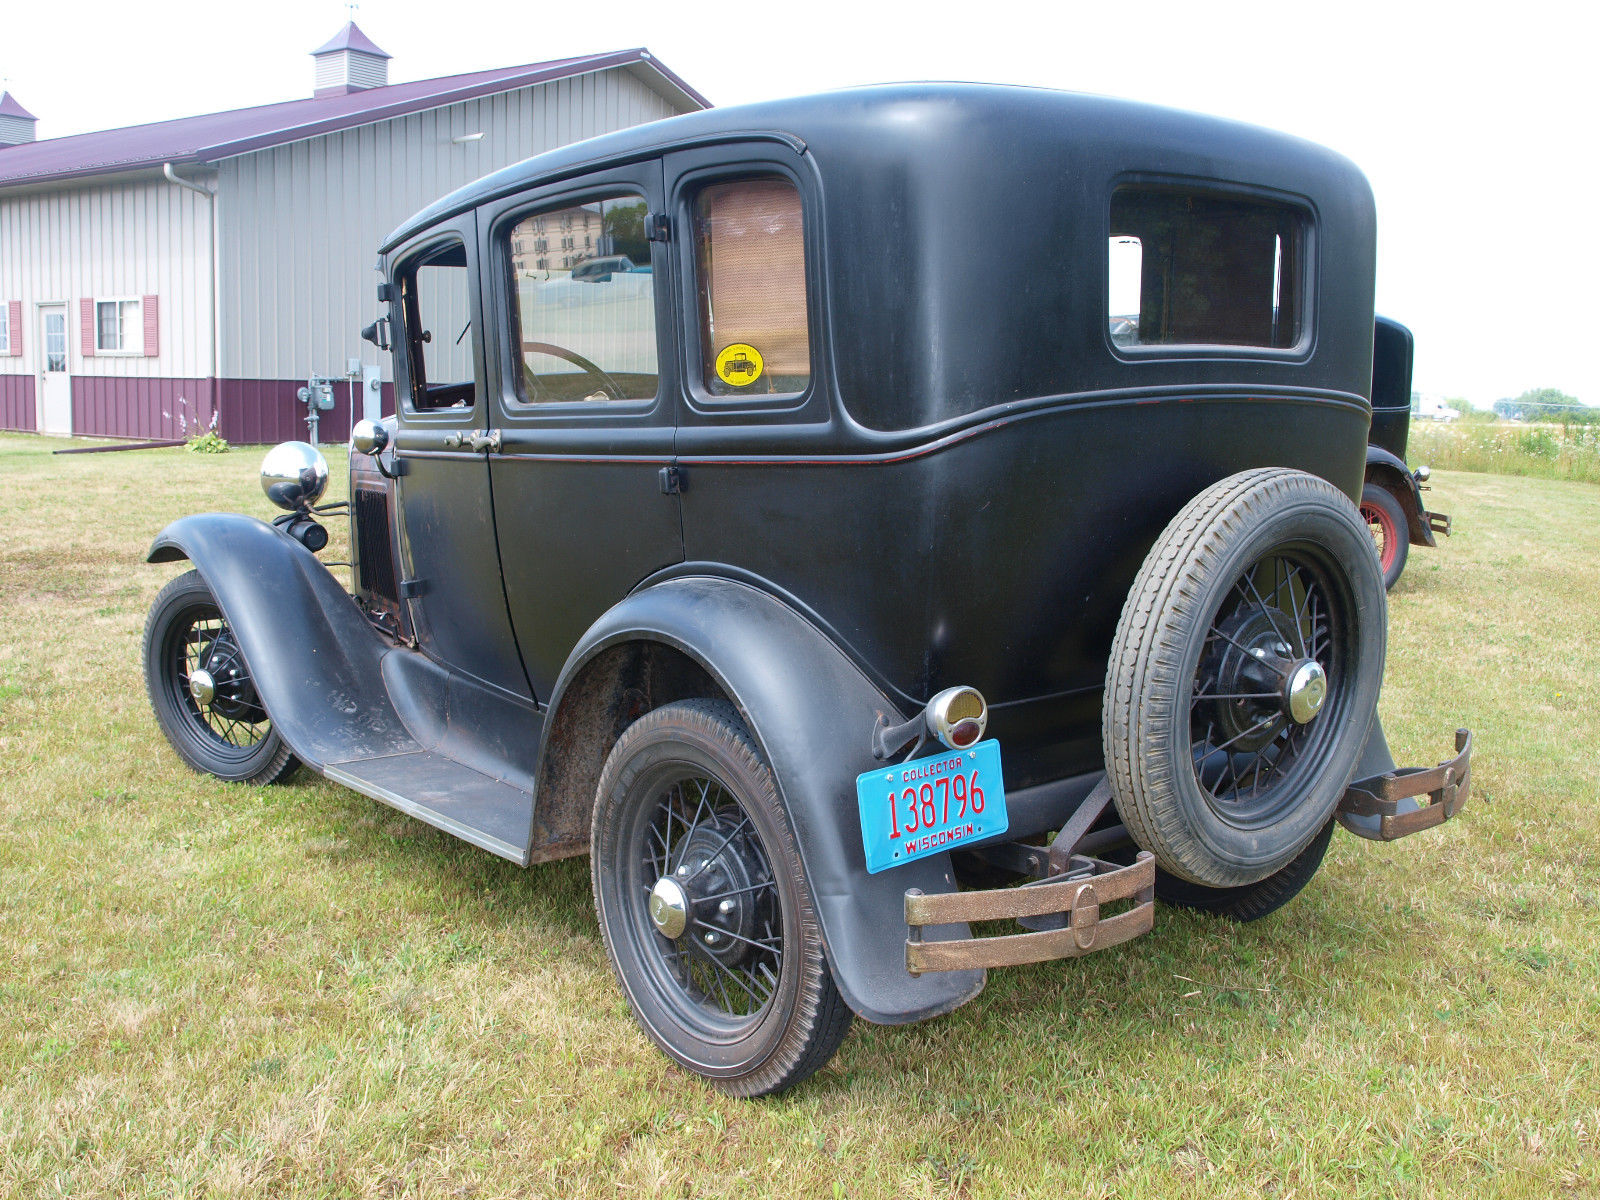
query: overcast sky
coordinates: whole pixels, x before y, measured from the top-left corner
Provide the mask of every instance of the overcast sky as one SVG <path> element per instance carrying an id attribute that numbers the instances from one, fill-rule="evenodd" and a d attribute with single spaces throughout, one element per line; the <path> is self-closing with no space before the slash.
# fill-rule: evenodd
<path id="1" fill-rule="evenodd" d="M 1512 3 L 1240 4 L 1141 0 L 1139 4 L 1009 3 L 892 5 L 824 0 L 795 4 L 610 0 L 563 5 L 471 0 L 365 0 L 355 20 L 390 54 L 392 82 L 643 45 L 719 106 L 884 80 L 945 79 L 1019 83 L 1123 96 L 1246 120 L 1321 142 L 1352 158 L 1367 174 L 1376 192 L 1379 230 L 1378 309 L 1409 324 L 1417 335 L 1416 387 L 1485 404 L 1532 387 L 1554 386 L 1600 404 L 1595 331 L 1600 328 L 1600 251 L 1593 236 L 1562 233 L 1594 213 L 1600 179 L 1600 98 L 1596 6 L 1543 0 Z M 309 95 L 312 49 L 339 30 L 350 12 L 336 0 L 131 4 L 90 0 L 69 6 L 9 3 L 0 40 L 0 77 L 50 137 Z"/>

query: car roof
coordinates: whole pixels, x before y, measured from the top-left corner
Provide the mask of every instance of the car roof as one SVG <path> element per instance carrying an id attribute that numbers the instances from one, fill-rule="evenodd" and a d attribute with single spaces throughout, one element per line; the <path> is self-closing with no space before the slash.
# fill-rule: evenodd
<path id="1" fill-rule="evenodd" d="M 1217 161 L 1291 159 L 1307 165 L 1315 161 L 1328 176 L 1359 172 L 1339 155 L 1302 139 L 1238 122 L 1136 102 L 1086 94 L 1007 85 L 922 83 L 879 85 L 684 114 L 564 146 L 505 167 L 445 195 L 397 227 L 381 245 L 384 252 L 433 225 L 486 202 L 598 168 L 709 142 L 776 139 L 803 151 L 826 141 L 831 172 L 868 171 L 884 158 L 919 159 L 936 171 L 951 139 L 979 139 L 992 148 L 1004 146 L 1013 132 L 1048 127 L 1056 139 L 1088 148 L 1118 143 L 1143 147 L 1173 144 L 1192 150 L 1199 145 Z"/>

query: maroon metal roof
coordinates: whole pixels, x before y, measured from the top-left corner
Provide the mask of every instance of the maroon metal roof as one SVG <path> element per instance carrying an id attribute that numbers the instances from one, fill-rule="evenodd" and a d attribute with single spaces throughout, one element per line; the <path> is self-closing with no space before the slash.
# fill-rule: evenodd
<path id="1" fill-rule="evenodd" d="M 17 117 L 32 120 L 38 119 L 30 113 L 8 92 L 0 93 L 0 116 Z"/>
<path id="2" fill-rule="evenodd" d="M 337 35 L 322 46 L 310 53 L 314 56 L 345 50 L 352 50 L 388 59 L 392 57 L 373 43 L 352 21 L 348 23 Z"/>
<path id="3" fill-rule="evenodd" d="M 389 85 L 346 93 L 0 147 L 0 188 L 158 167 L 164 163 L 185 164 L 204 163 L 436 107 L 608 69 L 636 65 L 648 68 L 664 83 L 703 109 L 712 104 L 643 48 Z"/>

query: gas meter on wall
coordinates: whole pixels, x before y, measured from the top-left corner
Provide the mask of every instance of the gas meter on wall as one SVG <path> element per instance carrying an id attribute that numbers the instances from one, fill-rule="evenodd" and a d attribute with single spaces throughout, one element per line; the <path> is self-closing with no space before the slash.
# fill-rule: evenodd
<path id="1" fill-rule="evenodd" d="M 304 403 L 321 411 L 331 410 L 334 406 L 333 381 L 312 377 L 307 386 L 300 388 L 297 397 Z"/>
<path id="2" fill-rule="evenodd" d="M 309 433 L 308 439 L 313 446 L 318 443 L 318 430 L 321 412 L 333 410 L 334 404 L 333 380 L 313 375 L 308 380 L 307 385 L 298 389 L 297 395 L 299 400 L 307 406 L 308 412 L 306 417 Z"/>

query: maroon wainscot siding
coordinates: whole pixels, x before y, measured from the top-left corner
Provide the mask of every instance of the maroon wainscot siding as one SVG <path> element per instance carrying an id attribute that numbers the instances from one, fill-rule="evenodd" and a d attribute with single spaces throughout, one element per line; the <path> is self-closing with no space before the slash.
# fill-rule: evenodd
<path id="1" fill-rule="evenodd" d="M 224 379 L 217 382 L 220 408 L 219 433 L 229 442 L 237 444 L 270 444 L 288 440 L 305 440 L 308 435 L 306 406 L 297 396 L 305 381 Z M 334 382 L 334 408 L 320 414 L 319 438 L 322 443 L 337 443 L 348 439 L 351 420 L 351 381 L 341 379 Z M 394 411 L 393 385 L 385 382 L 382 386 L 382 411 L 386 416 Z M 361 383 L 356 380 L 355 401 L 358 413 L 361 407 Z"/>
<path id="2" fill-rule="evenodd" d="M 33 432 L 37 430 L 37 414 L 34 395 L 34 380 L 32 374 L 0 374 L 0 429 Z M 5 321 L 9 353 L 0 359 L 0 369 L 18 370 L 22 354 L 22 306 L 20 301 L 9 301 L 0 306 L 0 321 Z"/>
<path id="3" fill-rule="evenodd" d="M 35 382 L 32 375 L 0 375 L 0 429 L 30 432 L 37 432 L 37 412 L 35 404 Z"/>
<path id="4" fill-rule="evenodd" d="M 106 376 L 74 376 L 71 381 L 73 432 L 78 436 L 149 439 L 177 439 L 203 430 L 209 423 L 215 410 L 215 381 L 207 378 L 141 378 Z"/>

